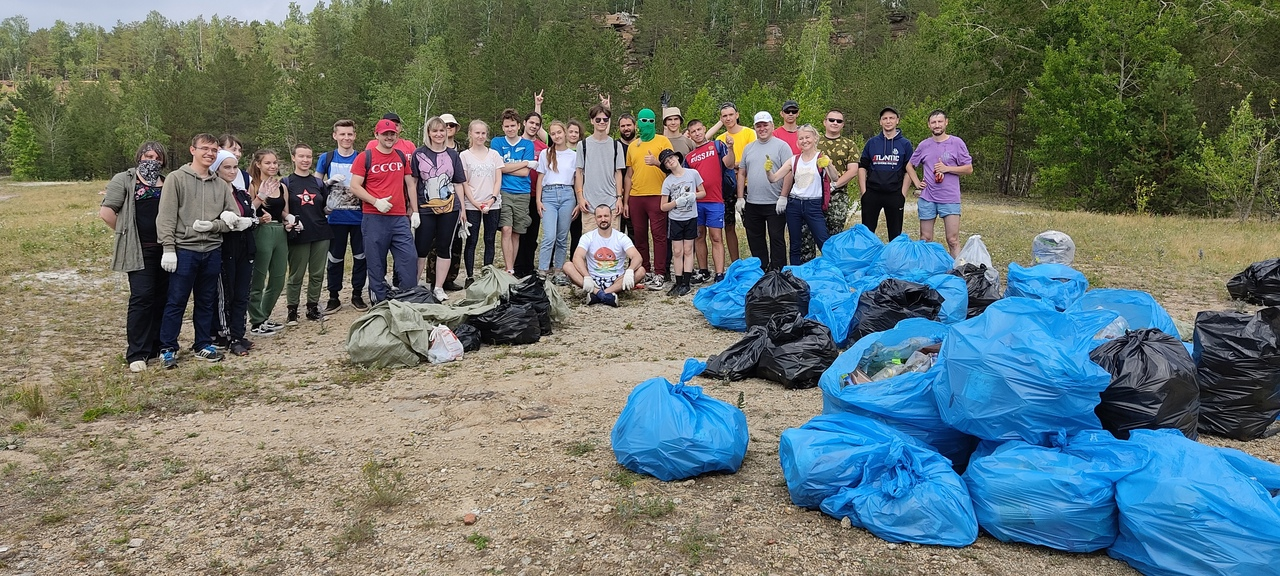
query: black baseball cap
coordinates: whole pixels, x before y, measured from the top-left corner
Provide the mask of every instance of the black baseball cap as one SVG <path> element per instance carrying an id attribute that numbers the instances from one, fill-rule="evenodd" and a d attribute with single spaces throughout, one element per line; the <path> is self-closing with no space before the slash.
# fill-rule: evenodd
<path id="1" fill-rule="evenodd" d="M 890 106 L 887 106 L 880 111 L 879 117 L 883 117 L 886 112 L 891 112 L 895 114 L 895 116 L 901 117 L 901 115 L 895 108 Z"/>
<path id="2" fill-rule="evenodd" d="M 736 105 L 731 101 L 726 101 L 720 105 L 719 110 L 723 110 L 727 108 L 730 108 L 737 111 Z"/>
<path id="3" fill-rule="evenodd" d="M 788 100 L 783 103 L 781 108 L 782 112 L 792 108 L 799 110 L 799 106 L 797 102 L 793 100 Z"/>
<path id="4" fill-rule="evenodd" d="M 398 124 L 402 124 L 401 118 L 394 112 L 389 112 L 383 116 L 382 119 L 390 120 Z"/>

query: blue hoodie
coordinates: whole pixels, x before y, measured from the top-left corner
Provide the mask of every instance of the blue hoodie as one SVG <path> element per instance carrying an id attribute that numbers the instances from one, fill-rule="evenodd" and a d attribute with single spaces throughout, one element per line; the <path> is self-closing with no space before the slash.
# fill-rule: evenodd
<path id="1" fill-rule="evenodd" d="M 905 171 L 913 152 L 913 145 L 899 130 L 893 139 L 887 139 L 881 131 L 866 142 L 858 165 L 867 169 L 867 193 L 900 194 L 905 175 Z"/>

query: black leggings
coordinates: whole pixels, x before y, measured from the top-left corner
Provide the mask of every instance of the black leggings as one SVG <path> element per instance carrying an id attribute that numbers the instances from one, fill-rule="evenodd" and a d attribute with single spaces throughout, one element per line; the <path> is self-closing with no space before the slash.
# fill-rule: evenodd
<path id="1" fill-rule="evenodd" d="M 465 243 L 465 264 L 468 277 L 475 278 L 475 270 L 476 249 L 481 236 L 480 227 L 483 222 L 484 231 L 483 235 L 484 243 L 483 265 L 487 266 L 493 264 L 495 257 L 495 242 L 499 219 L 499 210 L 493 209 L 486 214 L 478 210 L 466 210 L 466 216 L 470 234 Z"/>
<path id="2" fill-rule="evenodd" d="M 862 223 L 874 233 L 877 228 L 880 211 L 884 211 L 887 228 L 888 240 L 892 240 L 901 234 L 904 215 L 905 197 L 899 192 L 883 193 L 870 191 L 861 196 Z"/>
<path id="3" fill-rule="evenodd" d="M 415 242 L 418 257 L 425 258 L 431 254 L 433 247 L 438 258 L 446 258 L 450 257 L 454 240 L 458 231 L 457 225 L 459 220 L 460 212 L 456 211 L 442 214 L 436 214 L 429 212 L 424 213 L 420 212 L 421 223 L 416 231 Z"/>

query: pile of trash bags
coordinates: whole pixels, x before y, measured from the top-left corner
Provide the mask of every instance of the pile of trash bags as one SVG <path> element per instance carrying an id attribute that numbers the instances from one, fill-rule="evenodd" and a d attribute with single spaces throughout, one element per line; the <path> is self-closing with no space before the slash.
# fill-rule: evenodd
<path id="1" fill-rule="evenodd" d="M 777 382 L 790 389 L 815 387 L 824 370 L 838 357 L 839 352 L 828 329 L 817 321 L 803 317 L 800 313 L 794 312 L 789 316 L 781 314 L 772 317 L 766 326 L 755 326 L 740 340 L 722 353 L 709 358 L 704 376 L 717 379 L 738 380 L 754 376 Z"/>
<path id="2" fill-rule="evenodd" d="M 1232 278 L 1226 285 L 1228 292 L 1233 299 L 1246 301 L 1251 304 L 1266 306 L 1280 306 L 1280 258 L 1254 263 Z"/>

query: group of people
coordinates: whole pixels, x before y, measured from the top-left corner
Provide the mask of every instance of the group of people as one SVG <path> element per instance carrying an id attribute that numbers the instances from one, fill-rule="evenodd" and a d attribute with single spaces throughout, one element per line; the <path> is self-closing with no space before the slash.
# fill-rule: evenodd
<path id="1" fill-rule="evenodd" d="M 830 236 L 842 230 L 848 211 L 850 182 L 859 185 L 863 223 L 874 231 L 883 210 L 890 239 L 901 233 L 904 203 L 912 186 L 918 191 L 922 238 L 932 240 L 935 219 L 942 216 L 950 251 L 958 253 L 959 176 L 973 172 L 965 142 L 947 134 L 946 114 L 937 110 L 928 117 L 932 136 L 916 147 L 897 130 L 898 112 L 890 107 L 880 113 L 880 132 L 860 150 L 844 132 L 844 114 L 828 110 L 822 130 L 796 123 L 800 107 L 793 101 L 783 102 L 779 126 L 767 110 L 753 114 L 753 130 L 739 124 L 736 105 L 725 102 L 714 125 L 684 117 L 679 108 L 663 106 L 660 120 L 651 108 L 618 116 L 618 137 L 609 130 L 614 118 L 607 97 L 588 111 L 589 130 L 576 120 L 543 122 L 539 91 L 533 112 L 523 116 L 509 108 L 500 114 L 501 135 L 490 140 L 489 124 L 476 118 L 467 126 L 465 147 L 456 140 L 461 126 L 451 113 L 427 119 L 421 147 L 402 136 L 400 118 L 391 112 L 375 123 L 373 139 L 357 151 L 355 121 L 342 119 L 333 125 L 334 148 L 319 154 L 303 143 L 289 150 L 292 173 L 280 177 L 281 157 L 271 148 L 255 151 L 246 170 L 240 170 L 241 144 L 233 135 L 197 134 L 190 143 L 192 162 L 162 176 L 168 153 L 158 142 L 141 145 L 134 166 L 109 182 L 99 215 L 116 233 L 113 270 L 129 273 L 130 297 L 126 324 L 129 370 L 141 371 L 157 357 L 167 369 L 177 365 L 181 320 L 193 294 L 194 356 L 213 362 L 223 359 L 223 350 L 246 356 L 254 344 L 246 336 L 269 336 L 298 321 L 303 279 L 307 279 L 305 318 L 316 321 L 341 308 L 347 248 L 352 254 L 350 305 L 363 311 L 365 286 L 374 304 L 424 281 L 441 303 L 473 281 L 479 241 L 484 240 L 483 265 L 493 265 L 500 235 L 504 270 L 519 276 L 538 274 L 581 289 L 587 302 L 617 306 L 619 292 L 642 287 L 681 297 L 698 284 L 723 279 L 727 264 L 739 258 L 736 224 L 741 220 L 750 251 L 768 271 L 812 259 Z M 271 320 L 277 300 L 287 286 L 285 324 Z M 322 311 L 320 300 L 326 274 L 329 297 Z M 387 281 L 388 255 L 393 259 L 392 282 Z"/>

